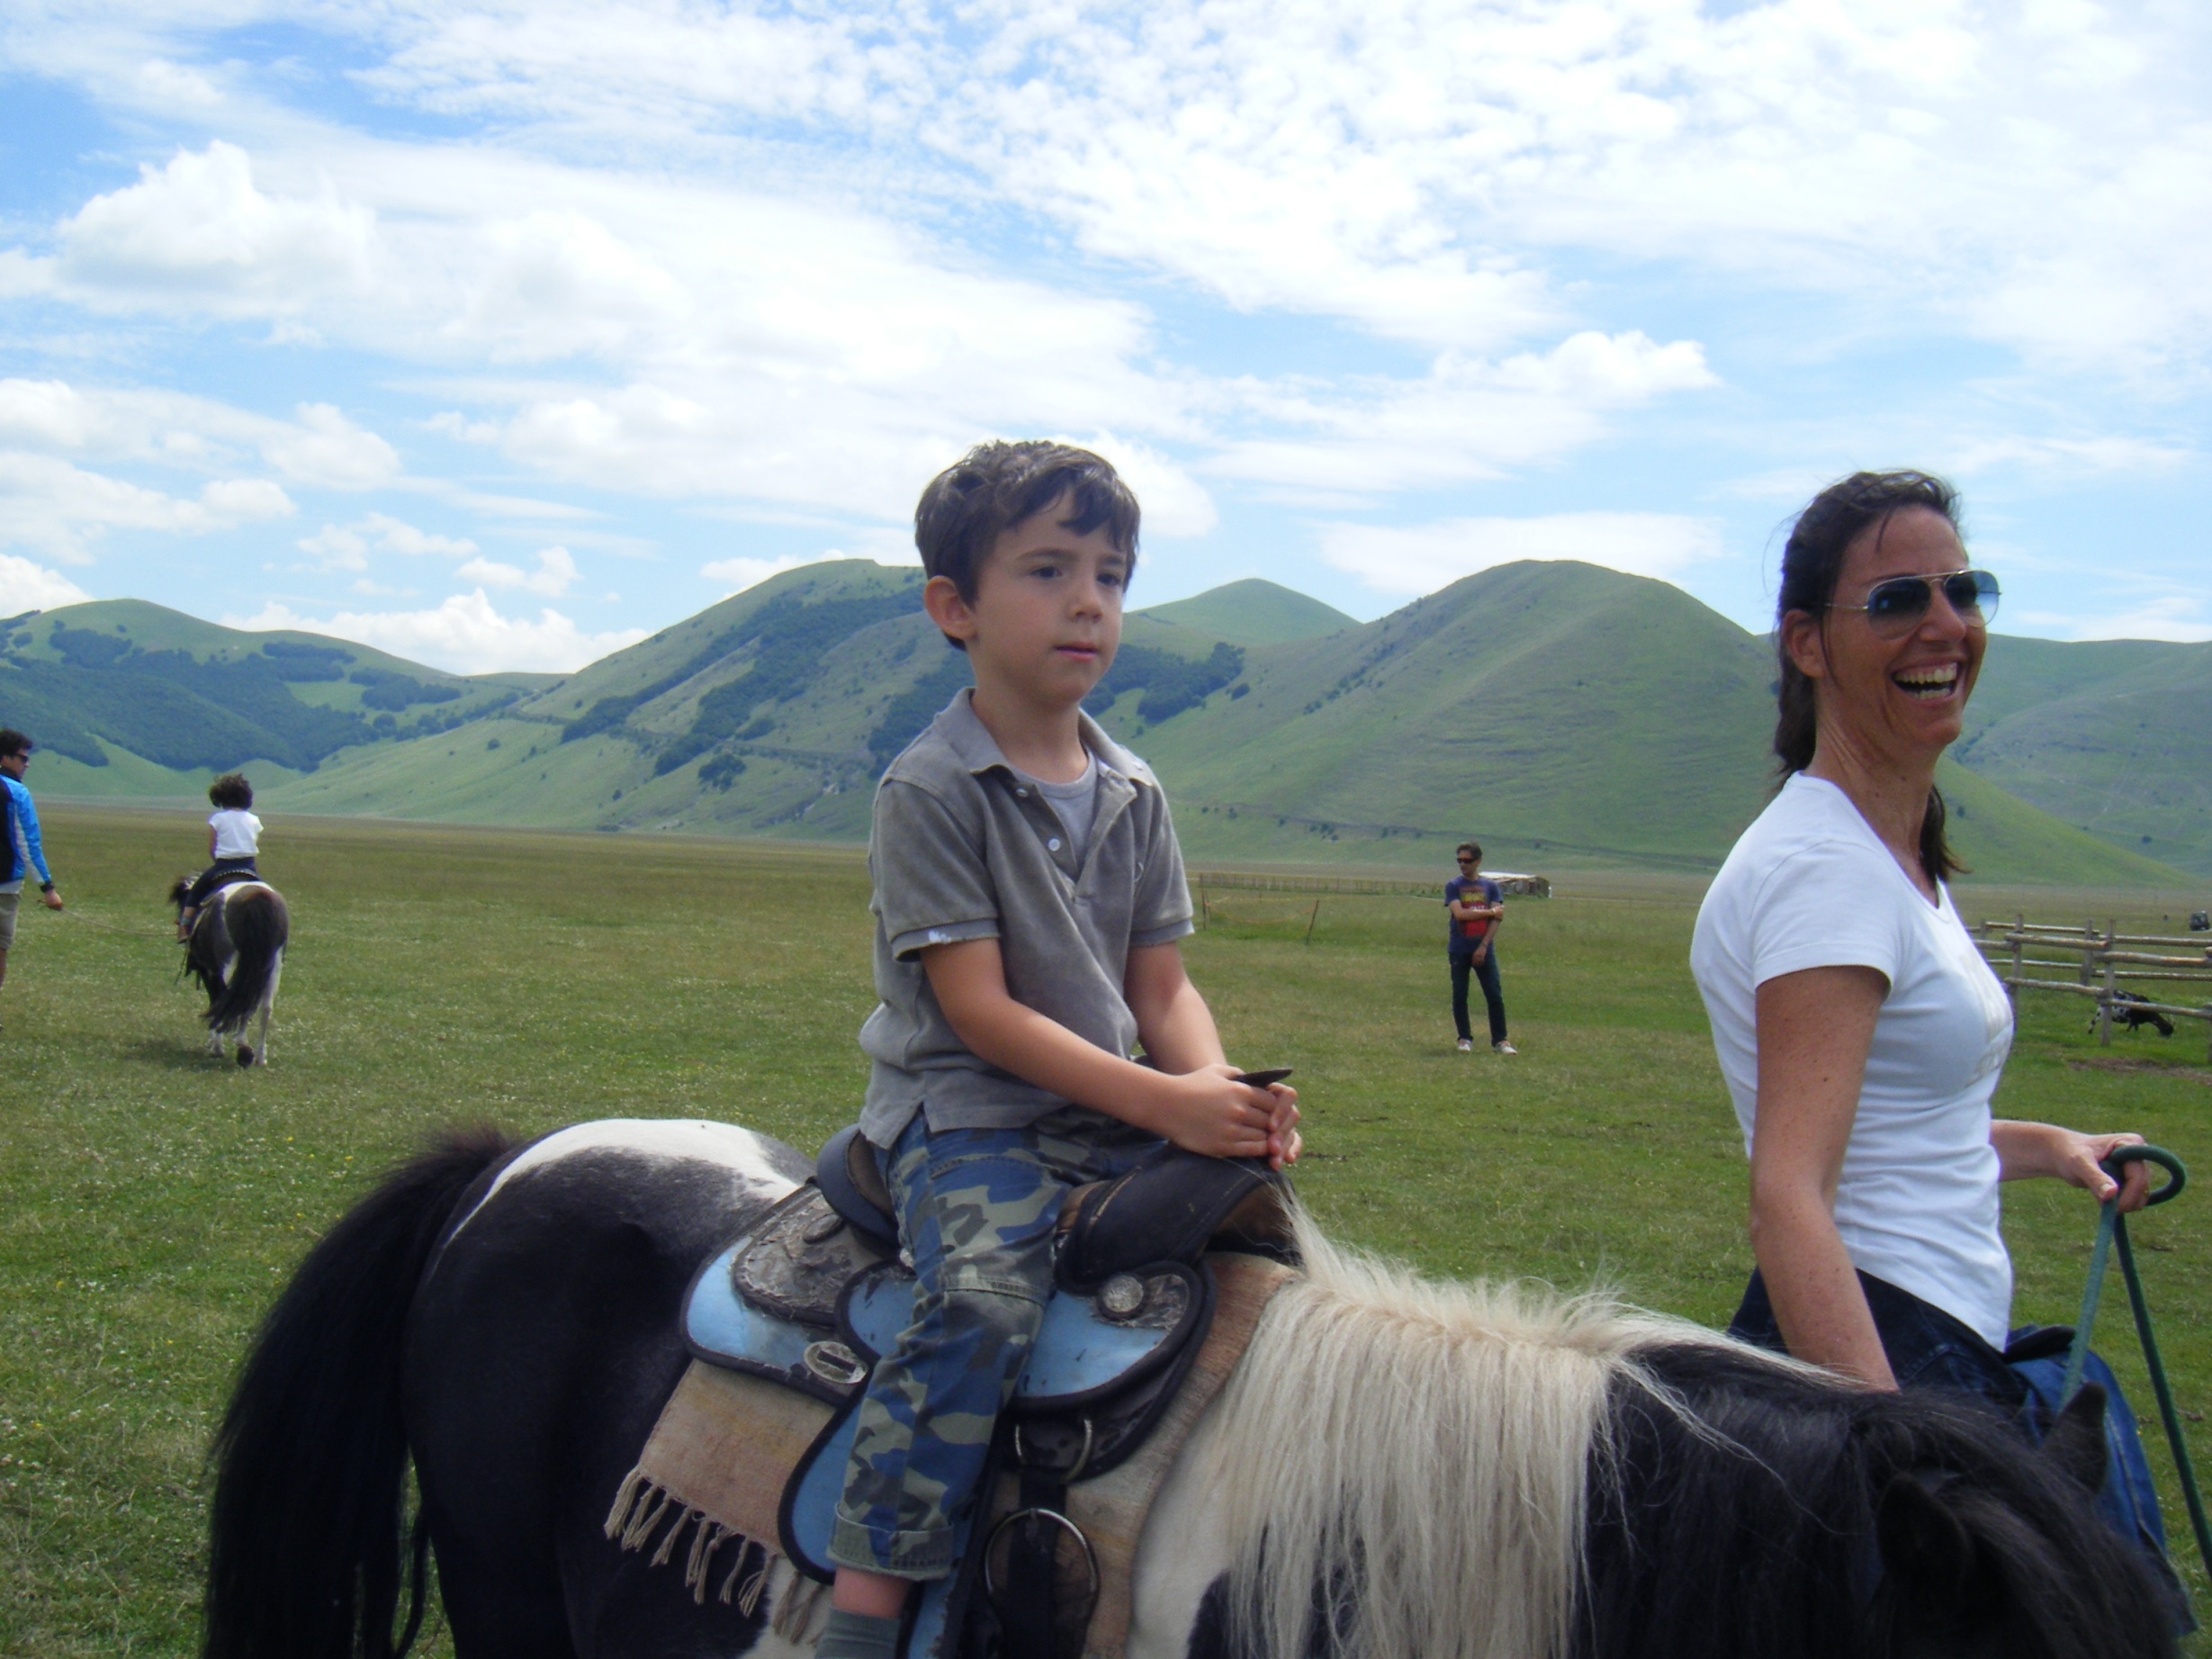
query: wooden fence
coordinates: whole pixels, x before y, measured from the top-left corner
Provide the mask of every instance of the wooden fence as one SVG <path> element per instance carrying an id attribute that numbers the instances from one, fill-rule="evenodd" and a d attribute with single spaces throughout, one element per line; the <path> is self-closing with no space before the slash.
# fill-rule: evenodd
<path id="1" fill-rule="evenodd" d="M 1371 878 L 1281 874 L 1245 871 L 1191 869 L 1185 872 L 1200 927 L 1211 926 L 1215 912 L 1212 894 L 1226 891 L 1313 897 L 1302 940 L 1309 946 L 1324 897 L 1332 896 L 1407 897 L 1442 904 L 1443 882 Z M 1551 897 L 1550 879 L 1537 875 L 1487 871 L 1506 895 L 1542 897 Z"/>
<path id="2" fill-rule="evenodd" d="M 1191 869 L 1186 875 L 1194 897 L 1203 889 L 1239 890 L 1333 896 L 1413 897 L 1442 902 L 1443 879 L 1421 881 L 1389 879 Z M 1549 879 L 1538 875 L 1497 871 L 1484 871 L 1508 896 L 1549 897 L 1552 889 Z"/>
<path id="3" fill-rule="evenodd" d="M 1984 920 L 1980 943 L 2014 998 L 2023 987 L 2087 996 L 2094 1002 L 2100 1042 L 2109 1045 L 2115 1019 L 2125 1020 L 2130 1008 L 2208 1023 L 2208 1059 L 2212 1061 L 2212 947 L 2200 937 L 2119 933 L 2111 921 L 2100 929 L 2092 920 L 2079 926 L 2029 923 L 2021 913 L 2010 921 Z M 2175 994 L 2192 997 L 2192 1003 L 2163 1000 L 2136 987 L 2145 985 L 2189 987 Z M 2073 976 L 2066 979 L 2030 977 L 2030 969 L 2063 970 Z"/>

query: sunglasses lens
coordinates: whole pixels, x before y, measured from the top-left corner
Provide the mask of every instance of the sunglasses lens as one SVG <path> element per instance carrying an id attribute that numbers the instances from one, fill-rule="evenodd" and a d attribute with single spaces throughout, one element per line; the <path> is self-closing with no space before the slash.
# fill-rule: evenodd
<path id="1" fill-rule="evenodd" d="M 1956 611 L 1964 618 L 1986 622 L 1994 615 L 2000 595 L 1999 584 L 1992 573 L 1983 571 L 1970 571 L 1953 575 L 1944 582 L 1946 598 Z"/>
<path id="2" fill-rule="evenodd" d="M 1929 608 L 1929 584 L 1918 578 L 1902 578 L 1878 584 L 1867 594 L 1866 613 L 1870 623 L 1880 629 L 1901 629 L 1917 623 Z"/>

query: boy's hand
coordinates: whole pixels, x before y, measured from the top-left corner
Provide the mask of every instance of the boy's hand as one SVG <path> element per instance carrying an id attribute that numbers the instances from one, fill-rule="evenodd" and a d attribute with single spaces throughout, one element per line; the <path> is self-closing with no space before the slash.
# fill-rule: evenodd
<path id="1" fill-rule="evenodd" d="M 1233 1081 L 1237 1068 L 1219 1063 L 1163 1080 L 1171 1097 L 1160 1130 L 1173 1144 L 1207 1156 L 1227 1158 L 1264 1158 L 1277 1169 L 1298 1156 L 1296 1092 L 1280 1083 L 1263 1089 Z"/>
<path id="2" fill-rule="evenodd" d="M 1186 1150 L 1214 1158 L 1253 1158 L 1268 1156 L 1275 1105 L 1270 1092 L 1232 1081 L 1237 1068 L 1220 1062 L 1189 1073 L 1163 1078 L 1167 1107 L 1157 1128 L 1170 1141 Z"/>

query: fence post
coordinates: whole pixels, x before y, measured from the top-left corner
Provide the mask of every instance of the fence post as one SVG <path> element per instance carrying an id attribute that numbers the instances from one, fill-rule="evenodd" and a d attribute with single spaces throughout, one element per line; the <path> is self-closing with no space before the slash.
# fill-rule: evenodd
<path id="1" fill-rule="evenodd" d="M 2017 1010 L 2019 1000 L 2019 982 L 2024 974 L 2024 934 L 2026 924 L 2024 911 L 2017 915 L 2012 948 L 2012 982 L 2007 986 L 2008 993 Z"/>
<path id="2" fill-rule="evenodd" d="M 1304 937 L 1303 943 L 1309 947 L 1321 901 L 1317 897 L 1312 907 L 1308 925 Z"/>
<path id="3" fill-rule="evenodd" d="M 2081 982 L 2085 987 L 2093 985 L 2094 964 L 2091 954 L 2085 951 L 2082 958 L 2080 971 Z M 2085 923 L 2083 929 L 2085 943 L 2094 943 L 2096 939 L 2093 921 Z"/>
<path id="4" fill-rule="evenodd" d="M 2113 945 L 2109 933 L 2105 951 L 2105 984 L 2098 1001 L 2100 1008 L 2100 1038 L 2101 1046 L 2110 1046 L 2114 1004 L 2116 999 L 2118 965 L 2110 960 Z"/>

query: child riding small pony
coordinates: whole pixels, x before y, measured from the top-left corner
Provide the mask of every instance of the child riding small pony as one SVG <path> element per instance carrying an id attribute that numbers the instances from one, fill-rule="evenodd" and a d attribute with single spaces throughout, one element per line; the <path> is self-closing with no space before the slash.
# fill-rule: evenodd
<path id="1" fill-rule="evenodd" d="M 188 888 L 176 924 L 179 943 L 190 942 L 193 923 L 211 893 L 234 881 L 258 879 L 256 854 L 262 823 L 251 810 L 254 798 L 251 784 L 242 774 L 234 772 L 217 777 L 209 790 L 209 799 L 216 810 L 209 816 L 211 864 Z"/>

